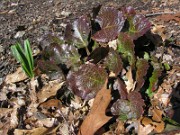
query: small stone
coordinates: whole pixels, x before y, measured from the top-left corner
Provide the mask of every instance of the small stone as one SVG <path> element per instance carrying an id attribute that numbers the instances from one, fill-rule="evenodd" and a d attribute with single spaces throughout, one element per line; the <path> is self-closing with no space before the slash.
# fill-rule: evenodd
<path id="1" fill-rule="evenodd" d="M 25 31 L 18 31 L 14 37 L 14 38 L 18 38 L 22 37 L 25 33 Z"/>
<path id="2" fill-rule="evenodd" d="M 4 50 L 3 46 L 1 44 L 0 46 L 0 52 L 1 54 Z"/>
<path id="3" fill-rule="evenodd" d="M 61 14 L 62 15 L 66 17 L 68 17 L 71 13 L 72 12 L 66 11 L 62 11 Z"/>

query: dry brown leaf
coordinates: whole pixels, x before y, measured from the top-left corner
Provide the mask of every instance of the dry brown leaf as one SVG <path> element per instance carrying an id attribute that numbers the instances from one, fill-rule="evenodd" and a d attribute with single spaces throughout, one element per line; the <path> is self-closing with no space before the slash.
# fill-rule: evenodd
<path id="1" fill-rule="evenodd" d="M 147 135 L 153 131 L 154 127 L 153 126 L 149 124 L 149 125 L 144 126 L 140 125 L 139 126 L 138 131 L 138 135 Z"/>
<path id="2" fill-rule="evenodd" d="M 158 25 L 154 24 L 152 31 L 151 29 L 152 33 L 160 35 L 163 41 L 165 41 L 165 40 L 170 38 L 172 35 L 172 33 L 166 31 L 165 26 L 163 25 Z"/>
<path id="3" fill-rule="evenodd" d="M 134 90 L 134 85 L 135 87 L 134 82 L 132 72 L 131 66 L 130 68 L 126 74 L 127 81 L 125 81 L 126 86 L 128 93 L 132 90 Z"/>
<path id="4" fill-rule="evenodd" d="M 153 121 L 153 125 L 155 125 L 155 129 L 154 130 L 158 133 L 160 133 L 164 130 L 165 124 L 162 120 L 160 123 L 154 122 Z"/>
<path id="5" fill-rule="evenodd" d="M 0 118 L 6 115 L 7 115 L 13 111 L 13 108 L 0 108 Z"/>
<path id="6" fill-rule="evenodd" d="M 42 108 L 50 109 L 48 108 L 53 107 L 60 108 L 62 105 L 60 101 L 60 100 L 55 99 L 51 99 L 46 102 L 44 102 L 39 106 Z"/>
<path id="7" fill-rule="evenodd" d="M 109 104 L 111 100 L 111 91 L 106 88 L 106 86 L 107 82 L 101 90 L 100 90 L 96 96 L 92 107 L 91 110 L 83 122 L 80 128 L 78 135 L 94 135 L 95 132 L 112 118 L 105 115 L 106 109 Z"/>
<path id="8" fill-rule="evenodd" d="M 142 124 L 146 126 L 147 125 L 151 124 L 152 122 L 152 120 L 146 117 L 145 117 L 143 118 L 142 119 Z"/>
<path id="9" fill-rule="evenodd" d="M 6 76 L 5 83 L 7 83 L 8 84 L 17 82 L 22 81 L 28 78 L 26 74 L 24 72 L 20 66 L 16 71 L 16 72 L 13 73 Z"/>
<path id="10" fill-rule="evenodd" d="M 117 126 L 115 130 L 115 132 L 117 135 L 124 134 L 125 133 L 124 122 L 120 121 L 119 121 Z"/>
<path id="11" fill-rule="evenodd" d="M 56 95 L 57 91 L 63 86 L 64 82 L 60 82 L 56 80 L 57 81 L 52 81 L 47 85 L 42 88 L 37 94 L 37 95 L 39 102 L 40 103 L 44 102 L 46 100 L 50 97 Z"/>
<path id="12" fill-rule="evenodd" d="M 150 118 L 144 117 L 141 119 L 141 122 L 144 126 L 141 125 L 140 129 L 141 128 L 140 130 L 144 130 L 143 127 L 146 128 L 146 126 L 151 125 L 153 127 L 154 131 L 158 132 L 156 133 L 160 133 L 164 130 L 165 124 L 161 119 L 159 122 L 153 122 Z M 162 113 L 158 111 L 157 111 L 156 113 Z M 159 119 L 158 117 L 157 119 Z M 156 119 L 155 121 L 157 121 Z"/>
<path id="13" fill-rule="evenodd" d="M 179 13 L 173 14 L 164 14 L 160 16 L 158 16 L 155 18 L 159 20 L 168 21 L 173 20 L 179 23 L 180 25 L 180 11 Z"/>
<path id="14" fill-rule="evenodd" d="M 47 134 L 56 135 L 56 131 L 59 126 L 58 126 L 54 128 L 47 128 L 43 127 L 35 128 L 31 130 L 27 130 L 15 129 L 14 131 L 14 135 L 46 135 Z"/>
<path id="15" fill-rule="evenodd" d="M 155 107 L 152 111 L 153 115 L 152 119 L 157 122 L 163 121 L 162 120 L 162 116 L 163 112 L 160 110 L 156 108 Z"/>

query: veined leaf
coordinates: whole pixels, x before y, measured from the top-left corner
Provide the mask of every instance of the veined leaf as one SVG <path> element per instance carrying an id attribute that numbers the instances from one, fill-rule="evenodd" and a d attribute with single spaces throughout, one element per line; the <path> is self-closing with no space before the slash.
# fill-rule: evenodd
<path id="1" fill-rule="evenodd" d="M 133 91 L 128 94 L 128 100 L 123 99 L 119 99 L 115 102 L 111 108 L 111 111 L 113 115 L 119 115 L 120 120 L 124 121 L 129 119 L 133 119 L 136 118 L 134 119 L 140 118 L 140 117 L 143 113 L 143 106 L 145 105 L 144 102 L 144 101 L 141 96 L 139 92 Z"/>
<path id="2" fill-rule="evenodd" d="M 104 68 L 100 67 L 97 65 L 89 63 L 90 64 L 85 64 L 80 67 L 78 71 L 72 72 L 72 71 L 68 73 L 67 78 L 67 82 L 70 90 L 72 90 L 75 94 L 84 99 L 89 99 L 94 98 L 96 94 L 103 86 L 107 78 L 107 74 Z"/>
<path id="3" fill-rule="evenodd" d="M 110 50 L 107 57 L 106 57 L 104 61 L 105 61 L 104 64 L 107 68 L 117 76 L 120 72 L 121 71 L 123 66 L 122 67 L 123 64 L 120 56 L 118 52 L 115 50 L 111 48 L 110 49 Z"/>
<path id="4" fill-rule="evenodd" d="M 112 7 L 102 7 L 96 19 L 96 20 L 99 24 L 101 28 L 101 30 L 95 33 L 92 37 L 92 39 L 98 42 L 107 42 L 113 40 L 118 37 L 118 35 L 122 29 L 124 25 L 125 19 L 125 18 L 122 13 L 122 12 Z"/>
<path id="5" fill-rule="evenodd" d="M 49 60 L 53 61 L 57 64 L 65 64 L 69 69 L 72 66 L 76 66 L 76 64 L 80 63 L 80 56 L 78 52 L 77 48 L 74 47 L 74 46 L 66 44 L 61 44 L 61 45 L 54 43 L 50 45 L 44 52 L 47 56 L 44 57 L 48 57 Z"/>
<path id="6" fill-rule="evenodd" d="M 137 81 L 136 87 L 136 91 L 139 91 L 142 87 L 143 86 L 145 81 L 144 79 L 145 75 L 146 77 L 147 71 L 149 67 L 148 61 L 144 59 L 138 59 L 136 63 L 137 70 L 136 73 L 136 83 Z"/>
<path id="7" fill-rule="evenodd" d="M 151 23 L 147 20 L 149 19 L 147 19 L 142 15 L 136 15 L 133 17 L 131 17 L 128 19 L 129 23 L 129 30 L 128 32 L 133 39 L 135 40 L 140 37 L 144 35 L 149 29 L 150 31 Z"/>
<path id="8" fill-rule="evenodd" d="M 71 43 L 74 43 L 77 48 L 83 48 L 88 46 L 88 39 L 90 32 L 91 25 L 90 24 L 90 19 L 86 16 L 81 16 L 79 19 L 75 20 L 73 24 L 71 25 L 67 25 L 65 35 L 65 39 Z"/>

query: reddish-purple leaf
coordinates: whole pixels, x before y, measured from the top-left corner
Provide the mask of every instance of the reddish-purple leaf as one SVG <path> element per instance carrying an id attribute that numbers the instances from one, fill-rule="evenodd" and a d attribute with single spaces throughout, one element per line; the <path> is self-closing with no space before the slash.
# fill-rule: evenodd
<path id="1" fill-rule="evenodd" d="M 99 47 L 97 48 L 88 56 L 87 61 L 91 61 L 90 62 L 95 64 L 99 62 L 99 61 L 103 59 L 107 56 L 109 51 L 109 47 Z"/>
<path id="2" fill-rule="evenodd" d="M 117 44 L 118 42 L 118 52 L 122 53 L 124 57 L 128 59 L 128 61 L 132 67 L 133 66 L 135 65 L 135 54 L 134 49 L 135 45 L 134 45 L 133 41 L 129 35 L 125 33 L 120 33 L 118 37 Z"/>
<path id="3" fill-rule="evenodd" d="M 136 91 L 139 91 L 142 87 L 143 86 L 145 81 L 144 79 L 145 75 L 146 77 L 147 71 L 149 67 L 148 61 L 144 59 L 138 59 L 136 63 L 137 70 L 136 73 L 136 83 L 137 81 L 136 86 Z"/>
<path id="4" fill-rule="evenodd" d="M 80 67 L 78 71 L 70 72 L 68 73 L 67 77 L 67 81 L 69 89 L 73 91 L 75 94 L 84 99 L 88 99 L 87 100 L 95 97 L 96 93 L 102 88 L 107 78 L 107 74 L 105 70 L 97 65 L 89 63 L 90 64 L 85 64 Z"/>
<path id="5" fill-rule="evenodd" d="M 43 50 L 47 47 L 51 45 L 53 43 L 59 44 L 60 45 L 64 43 L 64 41 L 59 37 L 51 33 L 52 34 L 47 34 L 42 37 L 41 36 L 40 42 L 40 46 Z"/>
<path id="6" fill-rule="evenodd" d="M 122 13 L 122 12 L 112 7 L 102 7 L 96 19 L 96 20 L 99 24 L 101 28 L 101 30 L 95 33 L 92 37 L 92 39 L 98 42 L 106 42 L 116 39 L 118 35 L 122 29 L 124 25 L 125 19 L 125 18 Z"/>
<path id="7" fill-rule="evenodd" d="M 136 15 L 132 17 L 130 17 L 128 18 L 129 26 L 129 30 L 128 32 L 133 39 L 135 40 L 140 37 L 144 35 L 148 30 L 150 30 L 151 24 L 148 20 L 147 18 L 146 18 L 142 15 Z"/>
<path id="8" fill-rule="evenodd" d="M 141 96 L 138 92 L 135 91 L 128 94 L 128 100 L 123 99 L 119 99 L 115 102 L 111 108 L 111 111 L 113 115 L 119 115 L 119 118 L 122 120 L 126 120 L 136 118 L 140 118 L 140 117 L 143 113 L 143 106 L 145 105 L 144 102 L 144 101 Z"/>
<path id="9" fill-rule="evenodd" d="M 46 52 L 50 54 L 48 56 L 50 60 L 55 62 L 57 64 L 65 64 L 68 68 L 75 65 L 80 62 L 80 56 L 78 52 L 77 48 L 75 48 L 75 47 L 71 45 L 64 44 L 58 45 L 60 44 L 52 43 L 54 44 L 50 44 L 52 45 L 47 48 L 49 49 L 46 49 Z"/>
<path id="10" fill-rule="evenodd" d="M 123 6 L 122 11 L 125 15 L 126 16 L 128 17 L 126 18 L 133 17 L 136 15 L 136 12 L 134 8 L 130 6 L 126 7 L 124 7 Z"/>
<path id="11" fill-rule="evenodd" d="M 53 61 L 45 60 L 47 61 L 43 60 L 39 60 L 37 63 L 38 68 L 43 72 L 46 73 L 56 71 L 60 71 L 61 70 Z"/>
<path id="12" fill-rule="evenodd" d="M 73 24 L 71 25 L 67 25 L 66 29 L 65 38 L 65 39 L 74 43 L 77 48 L 83 48 L 88 46 L 88 39 L 90 32 L 91 25 L 90 24 L 90 19 L 86 16 L 83 16 L 79 17 L 79 19 L 75 20 Z"/>
<path id="13" fill-rule="evenodd" d="M 122 62 L 121 58 L 118 52 L 111 48 L 110 49 L 110 50 L 107 57 L 106 57 L 104 61 L 105 61 L 104 64 L 109 70 L 113 72 L 116 76 L 121 72 L 123 63 Z"/>
<path id="14" fill-rule="evenodd" d="M 138 118 L 143 114 L 144 110 L 143 111 L 143 106 L 145 106 L 144 100 L 142 98 L 141 94 L 139 92 L 135 91 L 131 92 L 128 94 L 128 100 L 132 103 L 134 111 L 136 111 L 136 114 Z"/>
<path id="15" fill-rule="evenodd" d="M 116 80 L 115 81 L 113 87 L 116 91 L 116 88 L 119 92 L 121 99 L 127 99 L 127 95 L 128 95 L 126 87 L 123 81 L 119 79 L 118 79 Z"/>

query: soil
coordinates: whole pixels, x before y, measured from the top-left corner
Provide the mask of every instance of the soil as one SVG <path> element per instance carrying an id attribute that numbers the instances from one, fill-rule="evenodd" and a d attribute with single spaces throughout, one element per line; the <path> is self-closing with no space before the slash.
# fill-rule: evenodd
<path id="1" fill-rule="evenodd" d="M 31 42 L 34 53 L 39 50 L 39 42 L 42 36 L 48 33 L 55 33 L 56 35 L 63 36 L 66 25 L 74 20 L 79 16 L 85 14 L 91 14 L 94 7 L 96 7 L 99 5 L 105 5 L 119 7 L 126 5 L 130 5 L 134 7 L 137 11 L 139 13 L 143 14 L 149 18 L 153 25 L 160 25 L 163 27 L 158 27 L 156 31 L 160 36 L 164 36 L 166 41 L 166 46 L 162 48 L 163 47 L 158 47 L 154 53 L 157 57 L 160 53 L 163 57 L 163 60 L 169 63 L 172 67 L 176 67 L 178 69 L 174 73 L 173 80 L 168 80 L 170 84 L 172 84 L 173 89 L 177 92 L 175 95 L 179 94 L 180 69 L 178 68 L 180 65 L 180 56 L 179 58 L 180 50 L 180 21 L 172 19 L 166 20 L 163 18 L 157 18 L 163 14 L 168 14 L 172 15 L 178 13 L 180 10 L 180 4 L 179 0 L 114 0 L 110 1 L 106 0 L 45 0 L 1 0 L 0 3 L 0 85 L 1 85 L 6 76 L 11 73 L 15 71 L 19 65 L 16 61 L 11 55 L 10 46 L 17 42 L 21 42 L 28 38 Z M 178 115 L 174 118 L 179 122 L 180 122 Z M 176 114 L 178 114 L 179 110 L 177 110 Z M 180 16 L 177 17 L 180 18 Z"/>
<path id="2" fill-rule="evenodd" d="M 37 48 L 39 39 L 48 32 L 52 32 L 58 35 L 63 35 L 66 24 L 72 21 L 81 15 L 91 13 L 93 8 L 99 5 L 104 5 L 120 7 L 124 5 L 130 5 L 137 9 L 141 13 L 145 15 L 152 14 L 150 13 L 155 13 L 154 15 L 150 15 L 149 19 L 154 21 L 156 24 L 160 24 L 164 26 L 166 30 L 163 32 L 167 32 L 165 34 L 177 41 L 177 47 L 180 43 L 180 30 L 179 23 L 172 20 L 167 22 L 159 20 L 156 20 L 156 13 L 176 12 L 180 11 L 180 5 L 178 0 L 161 0 L 156 1 L 144 0 L 122 0 L 120 1 L 114 0 L 110 2 L 107 0 L 98 0 L 100 1 L 92 0 L 80 0 L 76 1 L 72 0 L 65 1 L 67 0 L 37 0 L 39 1 L 33 0 L 1 0 L 0 5 L 0 66 L 0 85 L 2 81 L 7 74 L 13 72 L 16 68 L 17 64 L 12 57 L 9 47 L 19 41 L 21 42 L 28 37 L 35 50 Z M 177 63 L 179 59 L 177 56 L 173 61 Z M 177 49 L 175 54 L 178 54 Z"/>

